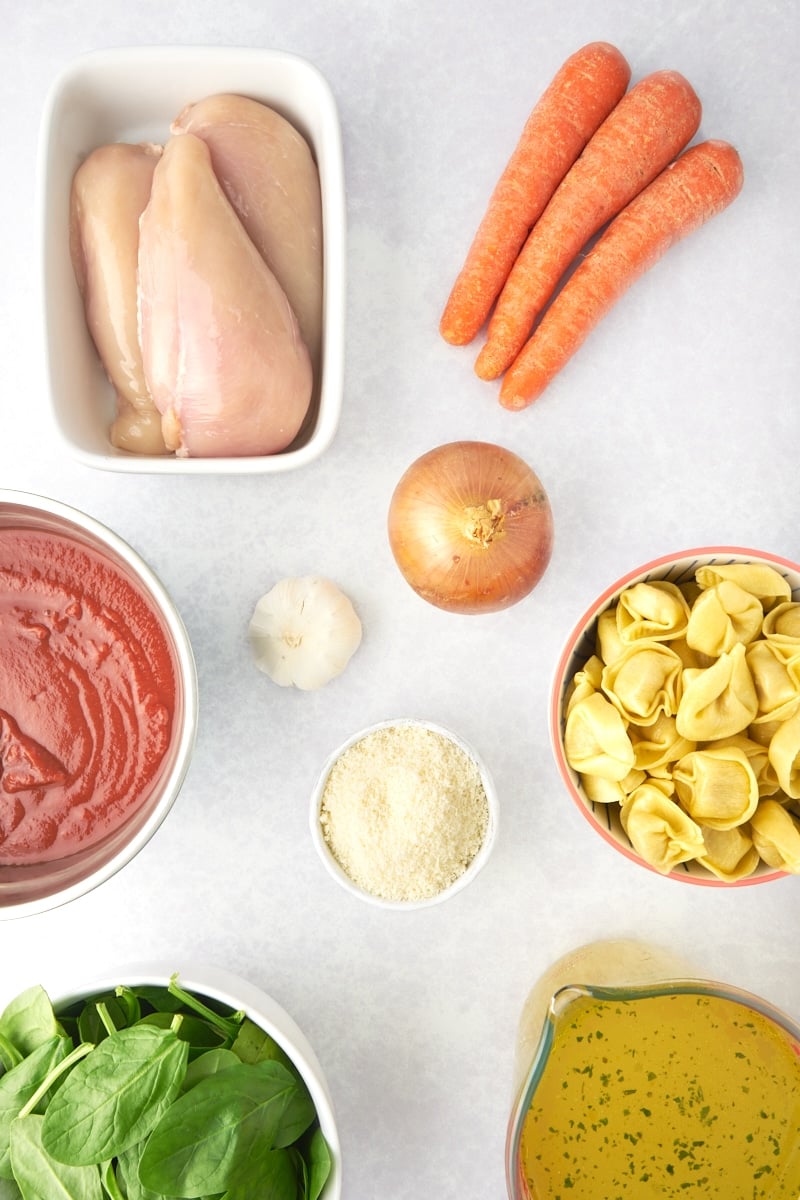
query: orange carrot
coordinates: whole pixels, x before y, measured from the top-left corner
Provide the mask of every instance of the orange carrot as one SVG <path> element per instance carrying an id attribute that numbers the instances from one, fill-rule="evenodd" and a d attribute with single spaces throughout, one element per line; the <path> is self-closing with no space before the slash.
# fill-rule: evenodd
<path id="1" fill-rule="evenodd" d="M 702 105 L 688 81 L 676 71 L 663 70 L 645 77 L 626 94 L 591 139 L 556 191 L 520 253 L 501 292 L 488 328 L 487 339 L 475 365 L 476 374 L 485 379 L 495 379 L 509 366 L 529 337 L 531 329 L 566 269 L 589 239 L 660 173 L 689 142 L 699 127 Z"/>
<path id="2" fill-rule="evenodd" d="M 493 192 L 487 208 L 447 302 L 440 323 L 441 336 L 451 344 L 466 345 L 482 327 L 526 237 L 558 185 L 591 136 L 624 94 L 632 73 L 622 53 L 606 42 L 595 42 L 582 47 L 565 62 L 529 116 L 518 143 Z"/>
<path id="3" fill-rule="evenodd" d="M 536 330 L 503 379 L 499 402 L 508 409 L 521 409 L 533 402 L 575 353 L 595 326 L 638 277 L 645 273 L 672 246 L 728 206 L 738 196 L 743 184 L 743 167 L 736 149 L 724 141 L 710 140 L 688 149 L 641 192 L 611 223 L 548 308 Z"/>

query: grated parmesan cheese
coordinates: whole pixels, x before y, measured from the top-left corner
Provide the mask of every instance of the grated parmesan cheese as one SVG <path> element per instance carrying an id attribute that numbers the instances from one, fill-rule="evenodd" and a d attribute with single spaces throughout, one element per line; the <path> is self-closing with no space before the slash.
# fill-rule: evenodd
<path id="1" fill-rule="evenodd" d="M 398 724 L 374 730 L 348 748 L 332 767 L 323 792 L 319 819 L 323 835 L 336 861 L 356 885 L 385 901 L 416 901 L 431 898 L 452 885 L 466 870 L 481 847 L 488 828 L 489 813 L 488 802 L 477 764 L 459 745 L 439 732 L 414 724 Z"/>

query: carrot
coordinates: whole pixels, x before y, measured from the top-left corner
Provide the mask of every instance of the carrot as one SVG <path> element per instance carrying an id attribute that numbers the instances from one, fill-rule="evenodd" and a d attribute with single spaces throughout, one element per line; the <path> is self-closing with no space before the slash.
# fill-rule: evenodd
<path id="1" fill-rule="evenodd" d="M 589 43 L 566 60 L 530 114 L 518 142 L 496 186 L 445 307 L 440 323 L 441 336 L 451 344 L 466 345 L 481 329 L 527 235 L 556 188 L 589 139 L 624 94 L 630 79 L 630 67 L 619 50 L 605 42 Z"/>
<path id="2" fill-rule="evenodd" d="M 594 135 L 558 188 L 528 238 L 502 290 L 487 330 L 487 339 L 474 367 L 481 379 L 495 379 L 509 366 L 530 335 L 531 328 L 568 266 L 590 238 L 665 168 L 696 134 L 701 118 L 701 103 L 688 81 L 676 71 L 660 70 L 644 78 L 629 91 Z"/>
<path id="3" fill-rule="evenodd" d="M 539 325 L 503 379 L 499 402 L 508 409 L 521 409 L 533 402 L 575 353 L 592 330 L 637 278 L 646 272 L 672 246 L 728 206 L 738 196 L 743 184 L 743 167 L 736 149 L 724 141 L 709 140 L 688 149 L 641 192 L 611 223 L 547 309 Z"/>

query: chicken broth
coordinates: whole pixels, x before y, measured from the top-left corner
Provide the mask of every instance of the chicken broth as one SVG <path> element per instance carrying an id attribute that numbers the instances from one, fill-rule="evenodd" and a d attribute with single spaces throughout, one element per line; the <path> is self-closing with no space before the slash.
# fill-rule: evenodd
<path id="1" fill-rule="evenodd" d="M 521 1192 L 534 1200 L 620 1200 L 695 1196 L 723 1200 L 796 1200 L 800 1192 L 800 1047 L 771 1020 L 741 1003 L 711 995 L 679 992 L 632 999 L 596 998 L 580 991 L 555 1017 L 552 1045 L 522 1127 L 518 1167 Z"/>

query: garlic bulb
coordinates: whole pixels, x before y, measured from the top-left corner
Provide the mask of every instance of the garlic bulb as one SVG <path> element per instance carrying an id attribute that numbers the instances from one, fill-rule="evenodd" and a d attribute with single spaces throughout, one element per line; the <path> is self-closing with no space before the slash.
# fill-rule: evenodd
<path id="1" fill-rule="evenodd" d="M 249 638 L 258 668 L 281 686 L 294 686 L 303 690 L 317 690 L 342 672 L 361 642 L 362 626 L 351 602 L 330 580 L 321 576 L 282 579 L 257 602 L 249 627 Z"/>

